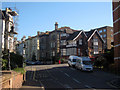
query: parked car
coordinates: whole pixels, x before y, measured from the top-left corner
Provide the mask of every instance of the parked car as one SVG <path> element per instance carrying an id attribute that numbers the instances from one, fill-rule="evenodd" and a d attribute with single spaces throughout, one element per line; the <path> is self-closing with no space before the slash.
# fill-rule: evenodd
<path id="1" fill-rule="evenodd" d="M 81 70 L 84 71 L 93 71 L 93 66 L 90 58 L 88 57 L 80 57 L 76 59 L 78 60 L 77 61 L 75 65 L 76 68 Z"/>
<path id="2" fill-rule="evenodd" d="M 43 64 L 39 61 L 36 61 L 35 63 L 36 65 L 40 65 Z"/>
<path id="3" fill-rule="evenodd" d="M 78 57 L 79 56 L 69 56 L 68 63 L 69 66 L 73 66 L 74 67 L 76 63 L 76 61 Z"/>
<path id="4" fill-rule="evenodd" d="M 29 65 L 34 65 L 36 63 L 32 61 L 28 61 L 28 62 L 25 63 Z"/>

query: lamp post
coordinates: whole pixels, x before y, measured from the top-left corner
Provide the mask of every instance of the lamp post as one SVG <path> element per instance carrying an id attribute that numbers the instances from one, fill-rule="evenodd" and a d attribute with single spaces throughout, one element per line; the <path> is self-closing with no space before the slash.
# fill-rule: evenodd
<path id="1" fill-rule="evenodd" d="M 23 42 L 24 46 L 23 47 L 23 66 L 24 68 L 24 64 L 25 52 L 26 46 L 25 42 Z"/>

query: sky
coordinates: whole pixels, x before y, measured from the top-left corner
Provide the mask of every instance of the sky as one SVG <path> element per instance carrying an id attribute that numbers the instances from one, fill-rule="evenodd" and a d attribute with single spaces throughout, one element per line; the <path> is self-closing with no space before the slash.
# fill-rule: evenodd
<path id="1" fill-rule="evenodd" d="M 55 26 L 54 27 L 55 22 L 58 22 L 58 26 L 59 28 L 65 26 L 71 27 L 72 29 L 79 30 L 83 30 L 87 31 L 92 29 L 101 27 L 106 26 L 113 26 L 112 3 L 110 2 L 12 2 L 6 3 L 8 2 L 3 2 L 2 5 L 2 9 L 4 9 L 7 7 L 15 8 L 13 7 L 17 6 L 16 7 L 19 11 L 18 22 L 17 20 L 18 26 L 18 31 L 17 29 L 18 35 L 15 36 L 18 38 L 19 41 L 25 34 L 26 37 L 31 36 L 35 36 L 37 33 L 37 31 L 43 32 L 47 31 L 51 31 L 54 30 Z"/>

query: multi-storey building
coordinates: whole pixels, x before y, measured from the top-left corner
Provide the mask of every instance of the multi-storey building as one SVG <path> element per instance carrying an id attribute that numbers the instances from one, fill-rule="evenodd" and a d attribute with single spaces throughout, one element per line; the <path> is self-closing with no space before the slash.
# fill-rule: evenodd
<path id="1" fill-rule="evenodd" d="M 66 58 L 67 58 L 67 51 L 66 47 L 67 43 L 67 39 L 69 36 L 70 35 L 74 33 L 73 29 L 72 29 L 69 27 L 62 27 L 58 29 L 61 30 L 60 41 L 60 56 Z"/>
<path id="2" fill-rule="evenodd" d="M 97 30 L 90 30 L 92 31 L 85 32 L 87 36 L 87 46 L 88 50 L 87 48 L 88 52 L 87 50 L 89 57 L 91 57 L 91 58 L 96 56 L 97 55 L 101 53 L 104 53 L 104 42 L 103 38 L 102 38 Z"/>
<path id="3" fill-rule="evenodd" d="M 17 34 L 17 32 L 15 32 L 14 28 L 14 24 L 13 17 L 18 15 L 17 12 L 16 12 L 9 8 L 6 8 L 6 10 L 0 10 L 0 14 L 2 14 L 0 16 L 3 16 L 0 18 L 1 20 L 2 30 L 1 28 L 2 32 L 2 47 L 3 53 L 9 52 L 8 51 L 9 49 L 10 52 L 14 52 L 14 34 Z"/>
<path id="4" fill-rule="evenodd" d="M 113 27 L 109 26 L 103 26 L 105 27 L 96 28 L 100 34 L 100 35 L 103 39 L 105 41 L 104 48 L 105 49 L 111 49 L 112 45 L 111 46 L 111 42 L 113 42 Z"/>
<path id="5" fill-rule="evenodd" d="M 25 53 L 26 59 L 31 60 L 32 60 L 32 56 L 35 52 L 36 58 L 38 60 L 45 61 L 52 60 L 53 62 L 57 60 L 59 60 L 59 58 L 63 58 L 67 59 L 70 55 L 84 56 L 88 56 L 89 55 L 91 57 L 95 57 L 93 56 L 100 54 L 98 53 L 103 53 L 103 49 L 104 41 L 97 30 L 92 30 L 88 32 L 84 32 L 83 30 L 76 30 L 72 29 L 69 27 L 64 27 L 58 28 L 58 24 L 56 21 L 55 26 L 55 30 L 54 30 L 50 32 L 46 31 L 48 32 L 42 33 L 38 32 L 37 36 L 31 37 L 25 40 L 24 44 L 25 44 L 26 48 L 25 49 Z M 21 46 L 25 46 L 23 45 L 21 45 Z"/>
<path id="6" fill-rule="evenodd" d="M 45 61 L 49 59 L 50 58 L 50 54 L 48 53 L 50 53 L 49 48 L 50 47 L 49 42 L 49 32 L 48 31 L 45 33 L 41 33 L 39 36 L 39 43 L 40 51 L 39 52 L 40 56 L 40 60 Z"/>
<path id="7" fill-rule="evenodd" d="M 38 31 L 37 35 L 32 37 L 28 36 L 28 39 L 24 39 L 27 38 L 25 36 L 21 39 L 21 43 L 20 41 L 16 46 L 17 48 L 17 52 L 22 55 L 24 55 L 22 56 L 26 58 L 24 59 L 31 60 L 32 60 L 34 54 L 36 59 L 36 60 L 40 60 L 40 56 L 39 51 L 40 50 L 39 43 L 40 45 L 39 40 L 39 33 Z"/>
<path id="8" fill-rule="evenodd" d="M 81 31 L 77 31 L 70 35 L 67 39 L 67 43 L 66 47 L 67 51 L 67 56 L 73 55 L 78 56 L 87 56 L 87 42 L 86 41 L 87 37 L 85 33 L 83 32 L 85 31 L 79 30 Z"/>
<path id="9" fill-rule="evenodd" d="M 120 68 L 120 1 L 119 0 L 115 1 L 113 0 L 113 23 L 114 35 L 113 33 L 114 37 L 114 59 L 116 66 Z"/>
<path id="10" fill-rule="evenodd" d="M 55 26 L 55 30 L 51 31 L 49 34 L 49 47 L 50 45 L 49 49 L 50 53 L 49 52 L 50 56 L 50 59 L 54 58 L 52 57 L 56 58 L 60 56 L 60 36 L 61 30 L 58 29 L 58 24 L 56 21 Z"/>

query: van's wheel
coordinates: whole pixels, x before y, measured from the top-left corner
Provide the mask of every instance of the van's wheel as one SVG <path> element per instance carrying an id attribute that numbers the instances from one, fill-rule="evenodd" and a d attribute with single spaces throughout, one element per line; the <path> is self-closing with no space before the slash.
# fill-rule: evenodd
<path id="1" fill-rule="evenodd" d="M 68 63 L 69 67 L 71 67 L 70 64 L 69 65 Z"/>
<path id="2" fill-rule="evenodd" d="M 81 71 L 84 71 L 82 70 L 84 69 L 80 68 Z"/>

